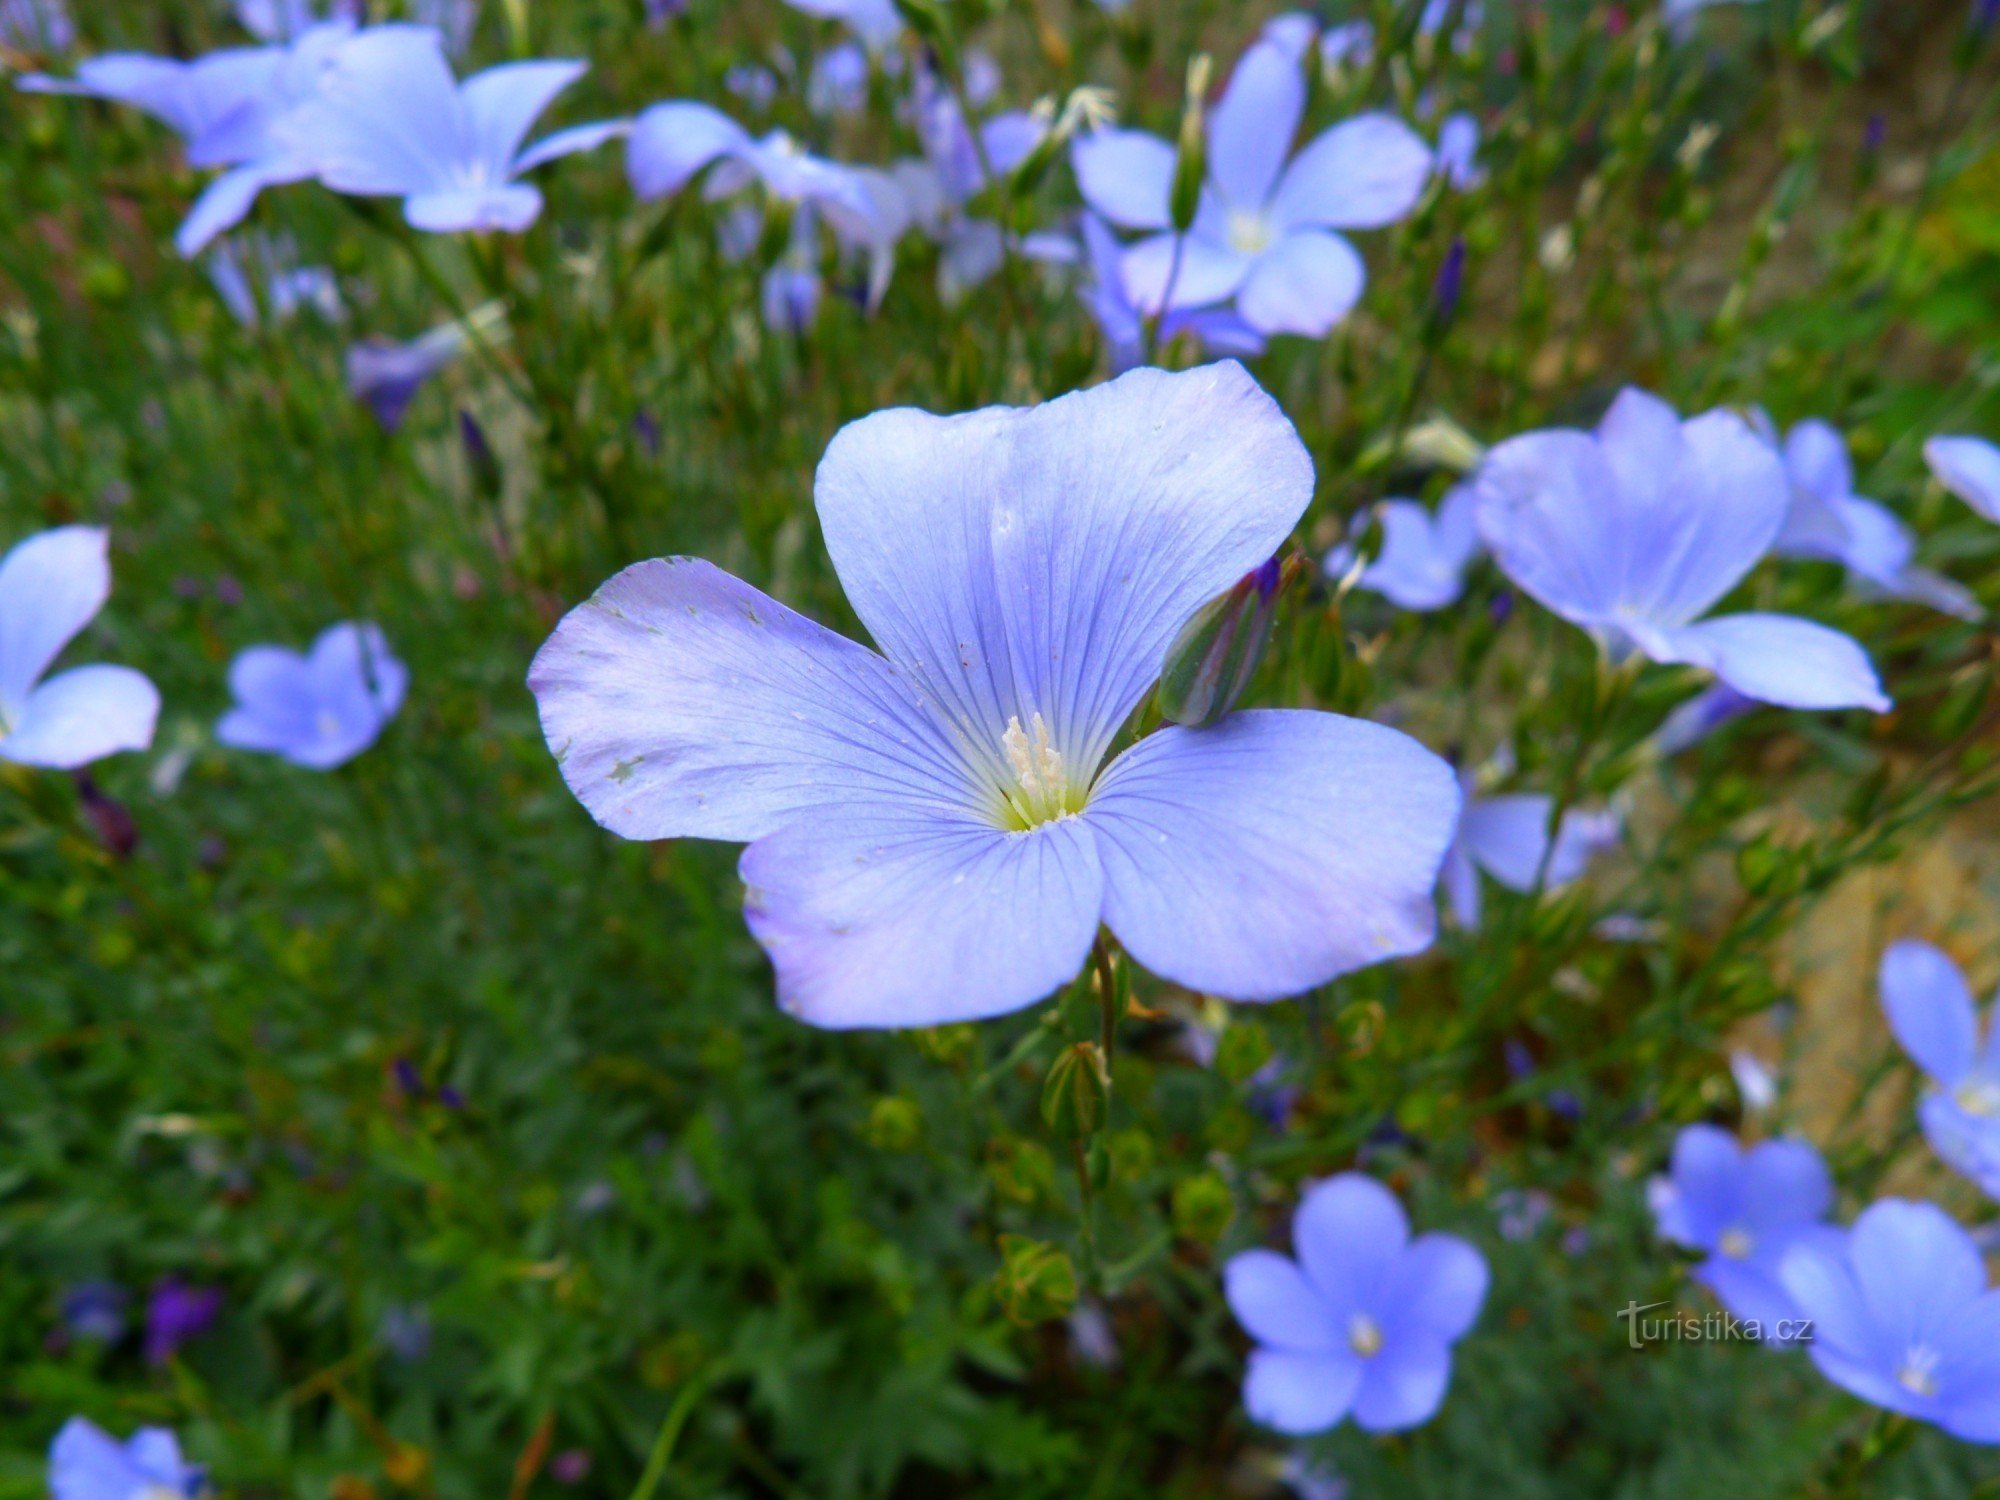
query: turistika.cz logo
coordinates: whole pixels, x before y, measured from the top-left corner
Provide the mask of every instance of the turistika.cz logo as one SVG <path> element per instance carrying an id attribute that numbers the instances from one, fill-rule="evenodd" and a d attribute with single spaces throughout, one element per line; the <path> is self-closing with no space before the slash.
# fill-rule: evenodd
<path id="1" fill-rule="evenodd" d="M 1715 1311 L 1699 1316 L 1678 1308 L 1653 1318 L 1645 1315 L 1672 1306 L 1667 1300 L 1648 1304 L 1629 1303 L 1615 1315 L 1626 1324 L 1628 1347 L 1634 1350 L 1658 1343 L 1749 1342 L 1807 1343 L 1813 1340 L 1812 1319 L 1781 1319 L 1767 1325 L 1763 1320 L 1739 1318 L 1725 1311 Z"/>

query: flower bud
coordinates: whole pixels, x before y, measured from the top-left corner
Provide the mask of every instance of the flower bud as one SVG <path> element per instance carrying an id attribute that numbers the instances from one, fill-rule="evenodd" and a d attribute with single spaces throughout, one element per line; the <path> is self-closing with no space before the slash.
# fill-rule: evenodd
<path id="1" fill-rule="evenodd" d="M 1041 1115 L 1052 1132 L 1064 1139 L 1080 1139 L 1093 1135 L 1104 1121 L 1111 1084 L 1110 1076 L 1102 1050 L 1094 1041 L 1070 1045 L 1057 1056 L 1046 1079 L 1041 1102 Z"/>
<path id="2" fill-rule="evenodd" d="M 502 493 L 503 483 L 499 462 L 479 422 L 468 410 L 460 409 L 457 415 L 460 438 L 475 491 L 490 500 Z"/>
<path id="3" fill-rule="evenodd" d="M 1206 175 L 1206 125 L 1205 100 L 1212 69 L 1212 58 L 1206 53 L 1195 55 L 1187 69 L 1185 102 L 1178 135 L 1175 168 L 1170 197 L 1171 222 L 1178 233 L 1186 233 L 1195 220 Z"/>
<path id="4" fill-rule="evenodd" d="M 1441 333 L 1454 319 L 1462 294 L 1467 255 L 1466 242 L 1462 236 L 1453 236 L 1434 283 L 1432 315 L 1434 327 Z"/>
<path id="5" fill-rule="evenodd" d="M 1275 557 L 1237 582 L 1231 589 L 1206 605 L 1185 625 L 1167 654 L 1158 689 L 1158 703 L 1163 717 L 1188 727 L 1203 727 L 1217 722 L 1234 706 L 1254 677 L 1273 631 L 1278 594 L 1302 566 L 1296 554 L 1282 562 Z"/>
<path id="6" fill-rule="evenodd" d="M 1079 1291 L 1076 1273 L 1067 1254 L 1055 1246 L 1025 1236 L 1001 1235 L 999 1245 L 1004 1262 L 994 1276 L 994 1293 L 1007 1317 L 1017 1325 L 1029 1326 L 1067 1316 L 1076 1303 Z"/>

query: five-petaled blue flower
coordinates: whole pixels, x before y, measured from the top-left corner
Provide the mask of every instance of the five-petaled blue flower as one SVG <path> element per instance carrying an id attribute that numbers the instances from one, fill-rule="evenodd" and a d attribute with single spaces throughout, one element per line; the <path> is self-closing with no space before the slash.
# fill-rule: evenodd
<path id="1" fill-rule="evenodd" d="M 1133 130 L 1101 130 L 1079 139 L 1071 150 L 1080 189 L 1092 208 L 1122 228 L 1151 232 L 1125 253 L 1125 282 L 1133 301 L 1145 311 L 1202 306 L 1231 300 L 1249 326 L 1264 334 L 1325 335 L 1355 306 L 1365 283 L 1365 267 L 1353 247 L 1333 230 L 1383 228 L 1410 213 L 1433 173 L 1432 153 L 1405 123 L 1382 112 L 1359 116 L 1322 132 L 1286 164 L 1306 102 L 1300 65 L 1280 45 L 1261 41 L 1244 54 L 1208 123 L 1208 176 L 1194 223 L 1185 237 L 1172 232 L 1169 201 L 1175 168 L 1175 147 L 1157 136 Z"/>
<path id="2" fill-rule="evenodd" d="M 1989 1023 L 1983 1045 L 1974 999 L 1962 973 L 1948 955 L 1926 943 L 1906 939 L 1890 945 L 1881 961 L 1879 983 L 1889 1023 L 1900 1044 L 1931 1080 L 1933 1087 L 1919 1105 L 1919 1119 L 1928 1140 L 1941 1158 L 1981 1186 L 1989 1194 L 2000 1199 L 2000 1024 Z"/>
<path id="3" fill-rule="evenodd" d="M 1819 1155 L 1802 1140 L 1767 1140 L 1745 1150 L 1729 1132 L 1709 1124 L 1686 1126 L 1676 1138 L 1669 1175 L 1652 1181 L 1649 1198 L 1661 1236 L 1707 1256 L 1692 1272 L 1737 1319 L 1758 1324 L 1761 1337 L 1774 1341 L 1783 1333 L 1796 1337 L 1798 1321 L 1804 1316 L 1785 1290 L 1778 1273 L 1786 1253 L 1802 1244 L 1838 1244 L 1840 1231 L 1824 1221 L 1835 1200 L 1832 1179 Z"/>
<path id="4" fill-rule="evenodd" d="M 1813 1323 L 1809 1354 L 1827 1379 L 1878 1407 L 1929 1422 L 1967 1442 L 2000 1443 L 2000 1289 L 1989 1289 L 1980 1253 L 1971 1236 L 1933 1204 L 1886 1199 L 1865 1210 L 1839 1244 L 1798 1246 L 1786 1256 L 1779 1274 L 1794 1304 Z"/>
<path id="5" fill-rule="evenodd" d="M 602 824 L 625 837 L 742 839 L 748 921 L 776 967 L 781 1005 L 822 1027 L 917 1026 L 996 1015 L 1033 1002 L 1076 974 L 1103 922 L 1141 965 L 1190 988 L 1242 1001 L 1280 998 L 1430 943 L 1436 925 L 1431 890 L 1460 802 L 1451 769 L 1406 735 L 1328 712 L 1241 711 L 1206 729 L 1164 727 L 1105 762 L 1186 620 L 1281 546 L 1312 493 L 1312 465 L 1290 422 L 1239 365 L 1225 363 L 1175 375 L 1147 368 L 1030 410 L 995 408 L 952 417 L 895 409 L 856 421 L 837 434 L 817 472 L 816 507 L 835 569 L 882 654 L 854 645 L 699 559 L 649 560 L 626 569 L 560 623 L 529 673 L 548 742 L 570 787 Z"/>
<path id="6" fill-rule="evenodd" d="M 1615 654 L 1634 650 L 1655 662 L 1701 666 L 1747 697 L 1794 708 L 1890 707 L 1866 655 L 1850 637 L 1813 622 L 1781 614 L 1745 613 L 1703 618 L 1769 552 L 1785 521 L 1791 498 L 1784 467 L 1775 449 L 1741 417 L 1720 409 L 1683 422 L 1666 402 L 1629 388 L 1615 400 L 1595 433 L 1564 429 L 1528 433 L 1492 448 L 1477 474 L 1479 528 L 1503 573 L 1553 612 L 1588 630 Z"/>
<path id="7" fill-rule="evenodd" d="M 231 664 L 228 681 L 237 704 L 216 724 L 216 738 L 226 745 L 278 755 L 305 768 L 325 770 L 346 763 L 371 745 L 401 705 L 408 683 L 407 667 L 392 655 L 378 627 L 343 621 L 322 632 L 308 654 L 269 644 L 245 649 Z"/>
<path id="8" fill-rule="evenodd" d="M 1375 507 L 1383 535 L 1380 553 L 1357 577 L 1355 586 L 1379 593 L 1403 609 L 1428 612 L 1453 604 L 1463 591 L 1465 573 L 1482 548 L 1475 520 L 1477 496 L 1472 486 L 1460 484 L 1448 491 L 1434 514 L 1417 500 L 1387 499 Z M 1329 575 L 1343 575 L 1353 565 L 1356 554 L 1353 546 L 1344 542 L 1327 553 L 1322 566 Z"/>
<path id="9" fill-rule="evenodd" d="M 117 752 L 149 747 L 159 709 L 159 695 L 149 679 L 129 667 L 105 665 L 78 666 L 44 680 L 44 674 L 64 647 L 102 608 L 111 590 L 107 532 L 96 527 L 68 526 L 39 533 L 16 544 L 0 561 L 0 761 L 71 770 Z"/>
<path id="10" fill-rule="evenodd" d="M 175 1435 L 163 1428 L 141 1428 L 122 1444 L 86 1418 L 72 1416 L 59 1431 L 50 1449 L 48 1482 L 52 1500 L 185 1500 L 202 1492 L 203 1470 L 183 1461 Z"/>
<path id="11" fill-rule="evenodd" d="M 1449 1384 L 1453 1344 L 1470 1329 L 1485 1298 L 1489 1277 L 1485 1260 L 1470 1243 L 1449 1234 L 1428 1233 L 1412 1239 L 1405 1212 L 1390 1191 L 1368 1177 L 1349 1172 L 1316 1184 L 1304 1194 L 1293 1220 L 1294 1259 L 1263 1248 L 1237 1254 L 1224 1267 L 1228 1305 L 1258 1346 L 1251 1352 L 1244 1388 L 1245 1406 L 1255 1420 L 1284 1433 L 1302 1435 L 1328 1429 L 1350 1415 L 1367 1432 L 1400 1431 L 1425 1423 L 1437 1412 Z"/>

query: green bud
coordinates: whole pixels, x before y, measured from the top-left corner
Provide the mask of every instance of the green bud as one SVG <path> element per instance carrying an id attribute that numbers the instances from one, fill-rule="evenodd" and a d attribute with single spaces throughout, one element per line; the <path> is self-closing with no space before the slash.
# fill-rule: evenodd
<path id="1" fill-rule="evenodd" d="M 1176 1232 L 1184 1238 L 1198 1243 L 1212 1245 L 1220 1240 L 1234 1216 L 1233 1197 L 1227 1184 L 1214 1172 L 1205 1172 L 1176 1182 L 1172 1194 L 1172 1221 Z"/>
<path id="2" fill-rule="evenodd" d="M 1176 161 L 1170 197 L 1171 220 L 1176 232 L 1186 233 L 1195 219 L 1206 174 L 1206 128 L 1205 103 L 1213 64 L 1210 56 L 1204 53 L 1195 56 L 1188 65 L 1184 108 L 1178 135 Z"/>
<path id="3" fill-rule="evenodd" d="M 1047 1076 L 1040 1107 L 1045 1124 L 1062 1139 L 1080 1139 L 1094 1134 L 1103 1122 L 1111 1086 L 1110 1077 L 1101 1048 L 1094 1042 L 1081 1042 L 1066 1048 L 1057 1056 Z"/>
<path id="4" fill-rule="evenodd" d="M 1009 1320 L 1024 1327 L 1065 1317 L 1075 1306 L 1079 1291 L 1076 1273 L 1066 1252 L 1050 1244 L 1019 1235 L 1001 1235 L 999 1245 L 1004 1260 L 993 1281 L 995 1296 Z"/>
<path id="5" fill-rule="evenodd" d="M 1233 708 L 1253 679 L 1271 638 L 1279 593 L 1301 566 L 1296 554 L 1282 564 L 1274 558 L 1237 582 L 1232 588 L 1202 608 L 1182 630 L 1168 652 L 1158 688 L 1158 704 L 1163 717 L 1190 728 L 1214 724 Z"/>
<path id="6" fill-rule="evenodd" d="M 923 1124 L 920 1106 L 909 1098 L 891 1095 L 877 1099 L 870 1108 L 865 1134 L 869 1144 L 880 1151 L 906 1152 L 914 1149 L 921 1141 Z"/>

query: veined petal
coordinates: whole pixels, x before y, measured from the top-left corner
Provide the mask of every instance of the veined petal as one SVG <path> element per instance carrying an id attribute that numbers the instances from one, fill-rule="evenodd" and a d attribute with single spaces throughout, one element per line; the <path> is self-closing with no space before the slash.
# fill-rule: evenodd
<path id="1" fill-rule="evenodd" d="M 496 182 L 512 175 L 516 158 L 535 120 L 548 108 L 556 96 L 582 76 L 587 65 L 574 60 L 535 60 L 504 64 L 484 70 L 459 84 L 459 98 L 468 122 L 471 149 Z"/>
<path id="2" fill-rule="evenodd" d="M 1261 211 L 1271 196 L 1305 107 L 1305 83 L 1298 61 L 1275 43 L 1261 42 L 1250 47 L 1238 61 L 1224 93 L 1210 115 L 1207 164 L 1210 180 L 1230 208 L 1248 212 Z"/>
<path id="3" fill-rule="evenodd" d="M 1194 611 L 1274 553 L 1310 498 L 1311 462 L 1283 413 L 1238 365 L 1226 363 L 1177 374 L 1146 369 L 1030 409 L 994 408 L 953 417 L 893 409 L 854 422 L 836 434 L 817 472 L 816 501 L 829 553 L 853 606 L 886 656 L 950 713 L 998 771 L 1000 738 L 1012 720 L 1043 716 L 1067 773 L 1081 789 L 1125 717 L 1159 673 L 1167 646 Z"/>
<path id="4" fill-rule="evenodd" d="M 16 543 L 0 561 L 0 718 L 13 718 L 34 686 L 61 651 L 101 609 L 109 596 L 108 532 L 100 528 L 74 525 L 45 530 Z"/>
<path id="5" fill-rule="evenodd" d="M 1392 115 L 1371 112 L 1333 126 L 1315 138 L 1293 159 L 1270 206 L 1274 220 L 1287 227 L 1314 226 L 1337 229 L 1381 228 L 1404 218 L 1418 203 L 1433 169 L 1432 151 L 1412 128 Z"/>
<path id="6" fill-rule="evenodd" d="M 1208 729 L 1165 728 L 1142 740 L 1105 770 L 1085 814 L 1103 845 L 1107 886 L 1106 921 L 1138 962 L 1176 983 L 1236 1000 L 1270 1000 L 1297 994 L 1351 970 L 1423 949 L 1433 938 L 1436 918 L 1432 892 L 1457 822 L 1460 798 L 1457 780 L 1445 762 L 1399 731 L 1331 714 L 1261 709 L 1236 713 Z"/>
<path id="7" fill-rule="evenodd" d="M 1817 623 L 1786 615 L 1747 613 L 1719 617 L 1676 629 L 1631 632 L 1636 644 L 1655 661 L 1705 667 L 1739 693 L 1759 701 L 1800 709 L 1868 708 L 1880 713 L 1891 707 L 1865 652 L 1852 638 Z"/>
<path id="8" fill-rule="evenodd" d="M 1292 1259 L 1266 1249 L 1253 1249 L 1233 1256 L 1224 1269 L 1224 1294 L 1239 1323 L 1258 1342 L 1278 1348 L 1315 1352 L 1343 1347 L 1342 1335 L 1318 1291 Z"/>
<path id="9" fill-rule="evenodd" d="M 752 141 L 746 129 L 706 104 L 678 101 L 655 105 L 642 112 L 633 123 L 628 145 L 627 168 L 635 193 L 644 200 L 672 195 L 718 157 L 749 151 Z"/>
<path id="10" fill-rule="evenodd" d="M 1135 308 L 1150 317 L 1164 305 L 1176 310 L 1201 307 L 1231 298 L 1242 285 L 1255 262 L 1249 257 L 1198 232 L 1179 236 L 1168 232 L 1141 240 L 1126 249 L 1120 263 L 1126 294 Z"/>
<path id="11" fill-rule="evenodd" d="M 1246 1412 L 1260 1424 L 1286 1434 L 1302 1436 L 1328 1430 L 1344 1418 L 1351 1409 L 1363 1379 L 1363 1360 L 1345 1348 L 1320 1354 L 1258 1347 L 1249 1356 L 1243 1395 Z"/>
<path id="12" fill-rule="evenodd" d="M 55 769 L 73 769 L 117 752 L 144 749 L 151 743 L 159 708 L 158 692 L 144 674 L 124 666 L 94 665 L 74 668 L 46 680 L 29 695 L 10 731 L 0 741 L 0 759 Z"/>
<path id="13" fill-rule="evenodd" d="M 527 680 L 538 701 L 544 732 L 571 789 L 602 825 L 626 838 L 651 839 L 687 836 L 746 841 L 763 837 L 802 812 L 858 797 L 888 797 L 958 809 L 979 804 L 964 762 L 937 718 L 880 658 L 703 561 L 678 558 L 641 562 L 625 569 L 564 618 L 537 655 Z"/>
<path id="14" fill-rule="evenodd" d="M 1366 271 L 1359 254 L 1340 236 L 1315 229 L 1287 233 L 1255 260 L 1237 296 L 1237 309 L 1250 327 L 1265 335 L 1285 333 L 1317 338 L 1325 336 L 1351 311 L 1365 287 Z"/>
<path id="15" fill-rule="evenodd" d="M 1007 832 L 971 814 L 901 800 L 824 808 L 750 844 L 740 861 L 749 927 L 774 963 L 780 1007 L 803 1022 L 831 1029 L 927 1026 L 987 1018 L 1031 1005 L 1075 976 L 1097 931 L 1103 881 L 1096 849 L 1079 819 L 1063 818 L 1023 832 Z"/>
<path id="16" fill-rule="evenodd" d="M 1890 1028 L 1908 1055 L 1940 1086 L 1951 1089 L 1974 1067 L 1978 1052 L 1978 1026 L 1974 998 L 1961 970 L 1949 956 L 1930 944 L 1913 940 L 1896 941 L 1884 952 L 1879 969 L 1879 988 Z"/>
<path id="17" fill-rule="evenodd" d="M 1845 1252 L 1828 1241 L 1810 1241 L 1794 1247 L 1785 1254 L 1778 1265 L 1778 1281 L 1802 1316 L 1814 1321 L 1813 1352 L 1824 1350 L 1854 1362 L 1867 1363 L 1878 1357 L 1879 1333 Z"/>
<path id="18" fill-rule="evenodd" d="M 1169 197 L 1175 164 L 1174 146 L 1157 136 L 1136 130 L 1102 129 L 1077 138 L 1071 146 L 1071 158 L 1079 188 L 1087 203 L 1105 219 L 1127 229 L 1164 230 L 1170 228 Z"/>

